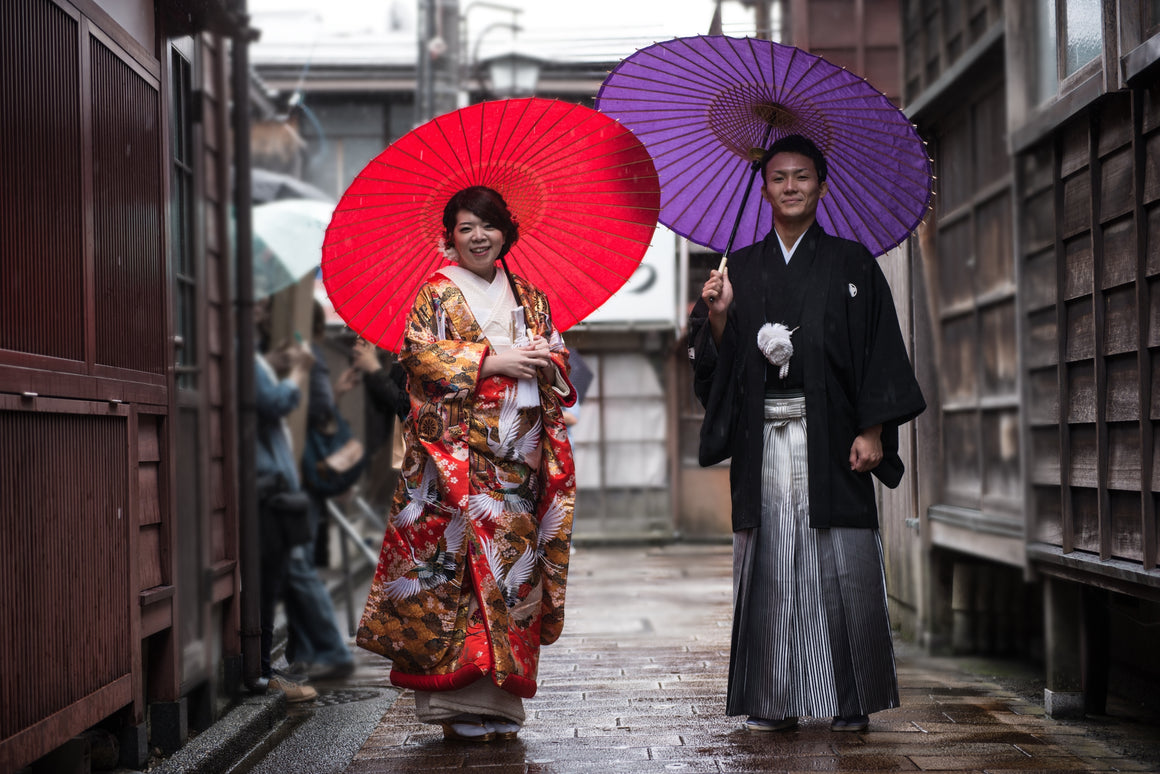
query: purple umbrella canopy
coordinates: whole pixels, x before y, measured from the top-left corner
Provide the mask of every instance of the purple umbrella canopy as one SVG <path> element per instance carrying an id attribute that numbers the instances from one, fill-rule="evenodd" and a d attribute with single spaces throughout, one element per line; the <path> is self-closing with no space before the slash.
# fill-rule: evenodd
<path id="1" fill-rule="evenodd" d="M 631 129 L 652 154 L 661 184 L 661 222 L 680 235 L 720 252 L 763 239 L 772 226 L 772 209 L 758 194 L 761 184 L 750 173 L 765 148 L 784 135 L 800 134 L 812 139 L 827 159 L 829 193 L 821 200 L 816 218 L 828 233 L 859 241 L 877 256 L 901 243 L 926 215 L 932 192 L 932 167 L 925 145 L 906 116 L 865 79 L 797 48 L 760 39 L 697 35 L 656 43 L 624 59 L 606 78 L 597 97 L 597 108 Z M 736 240 L 729 238 L 736 224 Z"/>

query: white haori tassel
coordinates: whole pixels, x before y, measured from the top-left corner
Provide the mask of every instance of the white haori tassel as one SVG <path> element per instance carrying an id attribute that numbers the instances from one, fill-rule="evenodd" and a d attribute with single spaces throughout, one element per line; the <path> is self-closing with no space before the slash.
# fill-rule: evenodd
<path id="1" fill-rule="evenodd" d="M 540 399 L 538 385 L 535 379 L 529 378 L 519 379 L 516 400 L 516 406 L 520 409 L 526 409 L 540 406 Z"/>
<path id="2" fill-rule="evenodd" d="M 540 406 L 540 397 L 537 383 L 534 378 L 524 378 L 518 380 L 518 386 L 516 398 L 516 407 L 520 409 L 526 409 Z M 530 343 L 527 329 L 525 308 L 521 307 L 512 310 L 512 337 L 513 347 L 518 348 L 527 347 Z"/>
<path id="3" fill-rule="evenodd" d="M 790 330 L 780 323 L 765 323 L 758 332 L 757 341 L 760 350 L 771 364 L 779 367 L 779 378 L 785 379 L 789 371 L 789 363 L 793 353 L 793 346 L 791 342 L 791 335 L 796 329 Z"/>

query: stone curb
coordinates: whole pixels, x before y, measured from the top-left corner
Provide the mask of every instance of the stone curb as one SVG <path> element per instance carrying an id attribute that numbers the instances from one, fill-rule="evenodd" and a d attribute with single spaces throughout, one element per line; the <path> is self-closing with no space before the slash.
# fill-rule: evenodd
<path id="1" fill-rule="evenodd" d="M 278 692 L 261 695 L 244 693 L 244 698 L 210 726 L 150 770 L 150 774 L 224 774 L 234 768 L 287 718 L 287 707 L 284 696 Z M 337 573 L 325 573 L 322 578 L 338 610 L 342 608 L 343 577 Z M 274 633 L 273 653 L 279 654 L 285 646 L 286 627 L 284 614 L 279 616 Z M 375 568 L 368 563 L 356 561 L 352 581 L 356 586 L 371 576 Z"/>
<path id="2" fill-rule="evenodd" d="M 207 729 L 151 770 L 151 774 L 216 774 L 227 772 L 256 747 L 287 717 L 286 700 L 279 691 L 267 695 L 247 697 Z"/>

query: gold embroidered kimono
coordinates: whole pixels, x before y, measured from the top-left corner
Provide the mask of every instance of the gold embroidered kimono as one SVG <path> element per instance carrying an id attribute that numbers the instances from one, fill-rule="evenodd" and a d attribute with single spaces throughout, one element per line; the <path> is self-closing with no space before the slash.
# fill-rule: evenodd
<path id="1" fill-rule="evenodd" d="M 404 435 L 406 451 L 379 562 L 357 635 L 357 645 L 393 659 L 392 683 L 421 691 L 458 690 L 486 675 L 502 689 L 525 699 L 534 695 L 540 645 L 553 643 L 561 633 L 575 491 L 574 467 L 560 408 L 576 400 L 567 376 L 567 352 L 552 324 L 546 297 L 519 277 L 513 277 L 528 315 L 529 331 L 550 340 L 557 379 L 554 384 L 538 379 L 539 406 L 517 407 L 517 380 L 500 375 L 481 379 L 480 369 L 491 348 L 458 285 L 437 273 L 421 288 L 408 319 L 400 359 L 407 371 L 411 409 Z"/>

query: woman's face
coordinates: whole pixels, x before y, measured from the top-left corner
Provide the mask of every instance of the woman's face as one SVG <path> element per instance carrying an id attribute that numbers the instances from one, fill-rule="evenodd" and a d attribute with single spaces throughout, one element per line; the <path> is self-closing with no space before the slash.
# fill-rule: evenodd
<path id="1" fill-rule="evenodd" d="M 456 222 L 452 232 L 454 247 L 459 257 L 459 264 L 484 279 L 490 281 L 494 278 L 496 270 L 495 262 L 499 258 L 504 242 L 504 235 L 499 229 L 468 210 L 460 210 L 456 217 Z"/>

